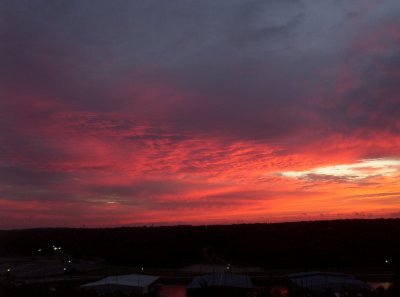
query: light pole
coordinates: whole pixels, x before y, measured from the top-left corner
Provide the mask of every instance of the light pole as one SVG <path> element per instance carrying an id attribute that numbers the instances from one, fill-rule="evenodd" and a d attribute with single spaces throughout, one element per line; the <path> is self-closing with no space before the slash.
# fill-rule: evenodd
<path id="1" fill-rule="evenodd" d="M 139 270 L 138 268 L 137 281 L 137 285 L 139 288 L 139 278 L 141 271 L 145 270 L 144 269 L 142 266 Z"/>
<path id="2" fill-rule="evenodd" d="M 226 267 L 225 276 L 225 288 L 226 286 L 226 278 L 228 271 L 229 273 L 230 268 L 230 264 L 228 263 Z"/>

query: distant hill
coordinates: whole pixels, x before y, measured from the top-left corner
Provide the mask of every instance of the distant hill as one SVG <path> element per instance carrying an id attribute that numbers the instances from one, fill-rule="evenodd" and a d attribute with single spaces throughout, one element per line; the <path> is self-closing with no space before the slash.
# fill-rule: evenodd
<path id="1" fill-rule="evenodd" d="M 373 220 L 347 220 L 262 224 L 249 224 L 206 226 L 139 227 L 100 229 L 37 229 L 0 231 L 0 257 L 34 256 L 39 253 L 50 255 L 52 251 L 52 245 L 61 246 L 64 252 L 76 258 L 101 258 L 112 264 L 155 267 L 179 267 L 196 263 L 222 264 L 229 263 L 267 268 L 288 268 L 309 269 L 359 267 L 382 267 L 396 263 L 400 249 L 400 219 L 375 219 Z"/>

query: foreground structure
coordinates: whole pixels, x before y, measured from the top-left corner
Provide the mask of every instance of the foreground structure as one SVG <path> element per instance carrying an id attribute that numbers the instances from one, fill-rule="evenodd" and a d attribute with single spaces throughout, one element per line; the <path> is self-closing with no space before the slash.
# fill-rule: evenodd
<path id="1" fill-rule="evenodd" d="M 158 288 L 156 285 L 156 283 L 159 278 L 158 276 L 154 276 L 139 274 L 130 274 L 126 275 L 120 275 L 110 276 L 102 279 L 98 281 L 82 285 L 81 288 L 94 290 L 100 295 L 111 295 L 117 293 L 124 294 L 130 296 L 157 296 L 158 292 Z"/>
<path id="2" fill-rule="evenodd" d="M 367 291 L 369 288 L 368 284 L 352 276 L 340 273 L 325 272 L 315 271 L 310 272 L 305 272 L 293 274 L 288 275 L 290 280 L 297 288 L 317 293 L 330 292 L 336 293 L 351 292 L 358 293 Z"/>
<path id="3" fill-rule="evenodd" d="M 250 277 L 246 275 L 241 275 L 226 273 L 219 274 L 212 274 L 194 277 L 190 284 L 187 287 L 187 297 L 222 297 L 226 296 L 235 297 L 239 297 L 248 296 L 249 293 L 253 291 L 253 286 Z"/>

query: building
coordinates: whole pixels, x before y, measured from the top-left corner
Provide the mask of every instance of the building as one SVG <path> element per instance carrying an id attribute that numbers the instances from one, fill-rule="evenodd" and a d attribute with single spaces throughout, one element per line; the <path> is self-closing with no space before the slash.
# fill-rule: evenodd
<path id="1" fill-rule="evenodd" d="M 159 278 L 160 277 L 147 275 L 139 274 L 130 274 L 126 275 L 120 275 L 110 276 L 102 279 L 98 281 L 82 285 L 81 288 L 86 289 L 91 289 L 96 291 L 100 295 L 109 295 L 117 293 L 121 293 L 130 296 L 157 296 L 158 290 L 156 283 Z"/>
<path id="2" fill-rule="evenodd" d="M 187 297 L 222 297 L 226 296 L 233 297 L 242 297 L 246 296 L 253 291 L 253 286 L 250 277 L 245 275 L 240 275 L 228 273 L 221 273 L 219 274 L 212 274 L 194 277 L 190 284 L 187 287 Z"/>
<path id="3" fill-rule="evenodd" d="M 342 292 L 360 292 L 368 290 L 369 288 L 368 284 L 352 276 L 341 273 L 324 272 L 315 271 L 311 272 L 306 272 L 291 274 L 289 276 L 290 281 L 298 288 L 313 292 L 320 292 L 329 291 L 337 293 Z"/>

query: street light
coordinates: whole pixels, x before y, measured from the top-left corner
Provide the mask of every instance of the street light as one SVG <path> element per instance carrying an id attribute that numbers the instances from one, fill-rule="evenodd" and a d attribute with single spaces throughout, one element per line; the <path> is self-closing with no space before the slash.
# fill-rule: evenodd
<path id="1" fill-rule="evenodd" d="M 139 288 L 139 282 L 140 272 L 144 270 L 144 269 L 142 266 L 138 272 L 137 277 L 137 285 Z"/>

